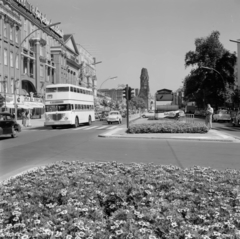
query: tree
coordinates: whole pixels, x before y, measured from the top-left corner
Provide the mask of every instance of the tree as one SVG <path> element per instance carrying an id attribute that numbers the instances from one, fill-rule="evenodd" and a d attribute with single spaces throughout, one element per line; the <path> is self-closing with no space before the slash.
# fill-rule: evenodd
<path id="1" fill-rule="evenodd" d="M 102 107 L 103 105 L 105 110 L 105 107 L 108 107 L 108 101 L 105 99 L 103 99 L 102 102 Z"/>
<path id="2" fill-rule="evenodd" d="M 234 69 L 236 62 L 237 58 L 235 53 L 231 53 L 223 47 L 219 40 L 220 33 L 217 31 L 213 31 L 210 35 L 204 38 L 199 38 L 195 40 L 195 51 L 190 51 L 186 53 L 185 60 L 185 66 L 187 67 L 191 66 L 196 68 L 192 69 L 189 75 L 185 77 L 184 84 L 184 93 L 186 101 L 195 101 L 198 107 L 205 107 L 209 103 L 215 107 L 221 106 L 230 101 L 233 92 L 235 80 Z M 203 68 L 205 67 L 209 69 Z"/>
<path id="3" fill-rule="evenodd" d="M 140 97 L 136 96 L 132 98 L 129 102 L 130 107 L 132 107 L 132 110 L 134 106 L 136 109 L 142 109 L 147 108 L 145 100 Z"/>
<path id="4" fill-rule="evenodd" d="M 108 105 L 110 108 L 111 111 L 115 106 L 115 103 L 112 99 L 108 104 Z"/>

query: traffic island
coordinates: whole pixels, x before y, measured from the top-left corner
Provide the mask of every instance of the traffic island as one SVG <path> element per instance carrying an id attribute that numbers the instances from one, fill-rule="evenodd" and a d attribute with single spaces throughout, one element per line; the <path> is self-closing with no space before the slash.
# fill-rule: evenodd
<path id="1" fill-rule="evenodd" d="M 104 134 L 100 134 L 99 137 L 110 138 L 121 138 L 144 139 L 151 139 L 174 140 L 186 140 L 205 141 L 209 141 L 232 142 L 240 143 L 240 140 L 229 135 L 227 135 L 216 130 L 210 129 L 212 130 L 207 130 L 206 126 L 201 126 L 196 124 L 196 127 L 192 129 L 188 128 L 189 124 L 186 125 L 177 129 L 175 133 L 168 124 L 168 127 L 151 127 L 152 124 L 144 124 L 143 131 L 145 130 L 145 133 L 140 132 L 138 128 L 142 129 L 142 124 L 138 124 L 137 120 L 134 124 L 130 126 L 128 130 L 125 128 L 118 128 L 108 132 Z M 138 133 L 133 133 L 134 129 L 137 129 Z M 182 133 L 185 129 L 187 133 Z M 150 131 L 153 128 L 155 132 Z M 138 120 L 141 122 L 143 120 Z M 165 131 L 162 130 L 165 129 Z"/>

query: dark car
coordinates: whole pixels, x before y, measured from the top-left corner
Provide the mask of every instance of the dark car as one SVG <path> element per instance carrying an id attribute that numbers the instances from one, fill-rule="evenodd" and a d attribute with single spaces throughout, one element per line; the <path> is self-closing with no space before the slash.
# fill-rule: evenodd
<path id="1" fill-rule="evenodd" d="M 13 115 L 9 113 L 0 113 L 0 135 L 11 135 L 14 139 L 17 136 L 18 132 L 21 132 L 21 127 L 15 120 Z"/>

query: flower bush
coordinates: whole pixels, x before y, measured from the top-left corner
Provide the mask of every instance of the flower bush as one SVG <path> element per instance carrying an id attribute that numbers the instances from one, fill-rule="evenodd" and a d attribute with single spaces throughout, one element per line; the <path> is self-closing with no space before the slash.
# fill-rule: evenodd
<path id="1" fill-rule="evenodd" d="M 202 123 L 196 123 L 177 121 L 165 121 L 161 122 L 148 124 L 136 124 L 130 125 L 127 131 L 127 133 L 137 134 L 138 133 L 207 133 L 209 129 Z"/>
<path id="2" fill-rule="evenodd" d="M 236 170 L 219 171 L 214 169 L 197 167 L 186 169 L 181 169 L 175 166 L 165 166 L 149 164 L 133 164 L 126 165 L 114 162 L 91 163 L 62 161 L 11 179 L 0 186 L 0 238 L 19 238 L 23 239 L 38 238 L 51 239 L 56 238 L 73 239 L 123 239 L 131 238 L 154 239 L 158 238 L 171 239 L 184 239 L 188 238 L 203 239 L 236 239 L 240 237 L 240 172 Z"/>

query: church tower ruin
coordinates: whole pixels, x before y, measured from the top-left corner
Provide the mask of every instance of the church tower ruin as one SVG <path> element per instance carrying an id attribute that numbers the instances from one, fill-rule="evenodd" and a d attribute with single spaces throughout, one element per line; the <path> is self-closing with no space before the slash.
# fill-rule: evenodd
<path id="1" fill-rule="evenodd" d="M 148 72 L 146 68 L 142 68 L 141 72 L 140 81 L 140 91 L 138 97 L 142 98 L 146 103 L 147 109 L 149 109 L 149 105 L 150 103 L 149 99 L 150 95 L 149 84 L 149 77 Z"/>

